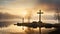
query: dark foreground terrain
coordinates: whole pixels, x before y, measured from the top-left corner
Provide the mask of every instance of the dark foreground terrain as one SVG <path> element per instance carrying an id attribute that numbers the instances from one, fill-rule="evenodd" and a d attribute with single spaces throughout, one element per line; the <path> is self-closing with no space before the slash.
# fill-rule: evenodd
<path id="1" fill-rule="evenodd" d="M 58 29 L 57 29 L 54 31 L 47 33 L 50 34 L 60 34 L 60 28 Z"/>

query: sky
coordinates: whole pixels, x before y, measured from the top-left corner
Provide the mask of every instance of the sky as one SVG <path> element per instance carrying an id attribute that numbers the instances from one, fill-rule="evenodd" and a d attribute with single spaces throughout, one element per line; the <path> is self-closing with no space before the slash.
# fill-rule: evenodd
<path id="1" fill-rule="evenodd" d="M 6 12 L 10 14 L 17 15 L 24 17 L 26 16 L 27 17 L 33 16 L 34 18 L 35 16 L 32 15 L 37 14 L 37 13 L 41 9 L 44 12 L 45 15 L 54 15 L 54 13 L 50 12 L 57 8 L 56 7 L 59 7 L 55 5 L 59 5 L 59 0 L 0 0 L 0 12 L 2 12 L 2 13 L 6 13 Z M 54 8 L 52 9 L 52 8 Z M 50 10 L 52 10 L 50 11 Z M 23 13 L 23 12 L 25 12 Z M 48 13 L 46 14 L 46 13 Z M 50 5 L 51 5 L 51 6 Z M 34 13 L 33 12 L 34 12 Z M 49 13 L 49 14 L 48 14 Z M 52 13 L 52 14 L 51 13 Z M 24 16 L 23 16 L 24 15 Z"/>
<path id="2" fill-rule="evenodd" d="M 8 13 L 13 15 L 17 15 L 21 17 L 23 17 L 27 19 L 29 16 L 31 19 L 31 21 L 38 21 L 39 17 L 38 19 L 38 16 L 37 12 L 39 12 L 40 8 L 43 13 L 42 16 L 42 21 L 48 23 L 49 22 L 53 23 L 51 22 L 57 23 L 57 17 L 56 19 L 57 14 L 56 16 L 56 10 L 55 10 L 57 7 L 60 8 L 59 5 L 60 7 L 60 0 L 0 0 L 0 13 L 4 13 L 2 14 Z M 60 10 L 59 9 L 59 11 L 60 11 Z M 47 22 L 47 20 L 48 20 L 48 21 Z"/>
<path id="3" fill-rule="evenodd" d="M 29 17 L 31 18 L 31 20 L 35 20 L 35 21 L 38 20 L 38 15 L 37 12 L 39 12 L 40 8 L 43 13 L 42 15 L 42 21 L 44 21 L 44 22 L 55 22 L 54 20 L 57 20 L 56 16 L 58 16 L 56 15 L 56 10 L 55 10 L 56 8 L 60 8 L 60 0 L 0 0 L 0 11 L 1 13 L 8 13 L 13 15 L 17 15 L 21 17 L 23 17 L 27 19 Z M 59 11 L 60 11 L 60 10 Z M 44 20 L 45 20 L 45 21 Z M 47 21 L 48 20 L 48 21 Z M 57 21 L 56 22 L 57 22 Z"/>

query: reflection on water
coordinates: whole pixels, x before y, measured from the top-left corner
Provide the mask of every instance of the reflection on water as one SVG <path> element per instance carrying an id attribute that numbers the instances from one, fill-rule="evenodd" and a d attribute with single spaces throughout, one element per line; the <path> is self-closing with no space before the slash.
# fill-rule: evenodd
<path id="1" fill-rule="evenodd" d="M 9 19 L 7 20 L 0 20 L 0 26 L 3 26 L 1 27 L 3 28 L 0 27 L 0 34 L 39 34 L 39 28 L 32 28 L 28 29 L 27 27 L 24 27 L 24 31 L 23 28 L 22 30 L 23 26 L 19 26 L 13 25 L 13 24 L 18 22 L 22 20 L 18 19 L 17 20 L 15 19 L 11 20 Z M 52 28 L 41 28 L 41 33 L 44 34 L 48 34 L 50 32 L 54 31 L 56 29 Z M 4 27 L 7 26 L 9 27 Z"/>
<path id="2" fill-rule="evenodd" d="M 39 34 L 39 29 L 37 28 L 31 28 L 29 29 L 26 27 L 25 26 L 23 31 L 22 26 L 21 27 L 19 26 L 15 26 L 12 24 L 13 25 L 8 26 L 10 27 L 0 28 L 0 34 Z M 54 28 L 49 29 L 43 28 L 41 29 L 42 31 L 41 30 L 42 34 L 46 34 L 54 30 Z"/>

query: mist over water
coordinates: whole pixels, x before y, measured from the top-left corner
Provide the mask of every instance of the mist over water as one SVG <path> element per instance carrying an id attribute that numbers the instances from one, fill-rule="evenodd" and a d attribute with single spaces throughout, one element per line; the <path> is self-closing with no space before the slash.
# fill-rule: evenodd
<path id="1" fill-rule="evenodd" d="M 1 27 L 0 25 L 0 34 L 39 34 L 39 28 L 32 28 L 28 29 L 28 27 L 18 26 L 17 26 L 13 24 L 19 22 L 17 21 L 13 22 L 9 21 L 11 22 L 8 21 L 6 22 L 2 22 L 3 25 L 1 25 L 1 24 L 0 22 Z M 44 34 L 48 34 L 50 32 L 54 31 L 56 29 L 52 28 L 41 28 L 41 33 Z M 23 29 L 24 27 L 24 31 Z M 9 24 L 10 24 L 10 25 L 9 26 Z M 6 28 L 6 26 L 7 26 L 7 27 Z"/>
<path id="2" fill-rule="evenodd" d="M 39 34 L 39 32 L 38 28 L 34 29 L 34 28 L 27 30 L 29 29 L 25 28 L 24 29 L 23 31 L 22 27 L 15 26 L 13 25 L 8 26 L 10 27 L 0 28 L 0 34 L 29 34 L 27 33 L 32 34 Z M 50 32 L 54 31 L 54 28 L 48 28 L 50 29 L 42 28 L 41 31 L 42 34 L 48 34 Z"/>

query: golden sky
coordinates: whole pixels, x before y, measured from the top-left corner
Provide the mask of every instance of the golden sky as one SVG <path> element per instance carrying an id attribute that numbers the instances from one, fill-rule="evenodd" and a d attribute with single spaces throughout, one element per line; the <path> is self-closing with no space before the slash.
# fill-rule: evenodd
<path id="1" fill-rule="evenodd" d="M 31 1 L 33 0 L 25 0 L 27 1 L 23 0 L 1 0 L 0 3 L 1 1 L 0 6 L 0 12 L 6 13 L 5 12 L 16 15 L 20 15 L 21 16 L 27 13 L 31 13 L 34 8 L 34 6 L 36 2 L 35 0 Z"/>
<path id="2" fill-rule="evenodd" d="M 56 8 L 56 4 L 54 4 L 58 2 L 58 0 L 57 0 L 57 2 L 55 1 L 52 2 L 52 3 L 49 3 L 51 1 L 49 0 L 49 2 L 47 2 L 48 0 L 45 1 L 45 0 L 42 0 L 39 4 L 38 0 L 0 0 L 0 12 L 2 12 L 2 13 L 6 13 L 6 12 L 10 14 L 16 15 L 27 18 L 27 17 L 32 17 L 32 19 L 36 19 L 37 20 L 38 17 L 37 16 L 38 16 L 37 13 L 41 8 L 42 12 L 44 12 L 44 14 L 42 15 L 43 16 L 43 19 L 46 19 L 47 18 L 47 19 L 52 19 L 52 20 L 56 18 L 54 18 L 55 17 L 54 15 L 55 15 L 55 12 L 54 12 L 55 10 L 51 10 L 53 8 L 54 9 Z M 46 2 L 44 3 L 44 2 Z M 48 15 L 46 16 L 46 15 Z M 41 3 L 42 2 L 42 3 Z M 49 16 L 49 17 L 48 17 Z M 48 17 L 48 18 L 47 17 Z M 52 18 L 53 18 L 53 19 Z"/>
<path id="3" fill-rule="evenodd" d="M 38 15 L 37 12 L 39 12 L 40 9 L 42 10 L 43 14 L 42 14 L 42 21 L 48 23 L 50 22 L 50 23 L 57 23 L 57 21 L 55 20 L 56 18 L 55 18 L 55 12 L 56 10 L 53 10 L 53 9 L 56 9 L 56 7 L 60 7 L 56 5 L 60 5 L 60 0 L 56 0 L 54 1 L 54 0 L 0 0 L 0 12 L 2 12 L 2 13 L 9 13 L 9 14 L 17 15 L 23 17 L 27 18 L 27 17 L 31 17 L 31 21 L 35 20 L 34 21 L 37 21 L 38 20 Z M 13 25 L 9 27 L 10 29 L 5 29 L 5 31 L 11 30 L 11 29 L 15 31 L 19 31 L 20 32 L 20 30 L 23 31 L 22 28 L 19 27 L 18 26 L 14 26 Z M 15 30 L 14 27 L 16 28 Z M 51 3 L 50 1 L 52 1 Z M 7 24 L 6 22 L 5 24 Z M 40 1 L 42 1 L 40 2 Z M 52 8 L 54 8 L 52 9 Z M 21 29 L 19 30 L 19 29 Z M 39 2 L 38 2 L 39 1 Z M 4 23 L 3 24 L 4 24 Z M 12 27 L 13 27 L 13 28 Z"/>

